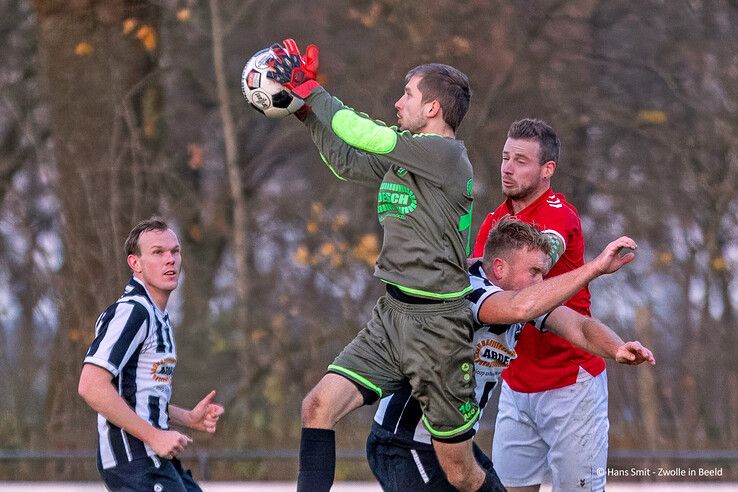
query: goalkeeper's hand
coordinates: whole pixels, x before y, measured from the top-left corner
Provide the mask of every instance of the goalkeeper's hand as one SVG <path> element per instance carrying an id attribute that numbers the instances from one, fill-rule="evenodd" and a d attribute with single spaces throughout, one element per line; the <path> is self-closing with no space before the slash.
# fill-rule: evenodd
<path id="1" fill-rule="evenodd" d="M 271 69 L 266 76 L 281 84 L 295 94 L 303 99 L 307 98 L 311 91 L 319 85 L 316 80 L 319 58 L 319 48 L 312 44 L 307 46 L 305 56 L 301 55 L 296 43 L 293 39 L 289 38 L 283 41 L 283 45 L 275 44 L 271 47 L 274 56 L 269 63 Z"/>

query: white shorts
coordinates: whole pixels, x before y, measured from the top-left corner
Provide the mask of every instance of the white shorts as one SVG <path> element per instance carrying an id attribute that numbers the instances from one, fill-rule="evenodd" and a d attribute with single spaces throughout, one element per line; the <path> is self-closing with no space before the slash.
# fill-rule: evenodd
<path id="1" fill-rule="evenodd" d="M 505 487 L 520 487 L 541 484 L 551 479 L 553 491 L 567 491 L 582 490 L 603 491 L 605 486 L 609 423 L 608 419 L 607 384 L 606 371 L 593 378 L 581 368 L 578 383 L 561 388 L 537 393 L 523 393 L 514 391 L 503 381 L 494 433 L 492 458 L 498 474 Z"/>

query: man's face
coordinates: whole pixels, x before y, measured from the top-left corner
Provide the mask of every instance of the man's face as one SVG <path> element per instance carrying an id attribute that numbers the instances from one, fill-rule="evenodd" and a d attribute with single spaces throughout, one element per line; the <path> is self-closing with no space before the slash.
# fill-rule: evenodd
<path id="1" fill-rule="evenodd" d="M 542 281 L 549 268 L 550 262 L 550 257 L 540 250 L 526 248 L 512 251 L 506 255 L 504 260 L 505 264 L 502 269 L 497 282 L 499 286 L 505 290 L 519 290 L 540 282 Z"/>
<path id="2" fill-rule="evenodd" d="M 180 273 L 181 263 L 180 245 L 177 237 L 171 229 L 165 230 L 155 230 L 143 232 L 139 238 L 140 256 L 134 255 L 129 256 L 129 261 L 137 277 L 144 281 L 145 285 L 153 294 L 160 293 L 168 295 L 177 287 Z"/>
<path id="3" fill-rule="evenodd" d="M 401 130 L 407 130 L 414 133 L 420 133 L 426 126 L 428 119 L 426 113 L 427 106 L 433 103 L 430 101 L 423 104 L 423 96 L 418 88 L 418 84 L 421 80 L 421 76 L 412 76 L 404 88 L 404 95 L 394 104 L 397 111 L 397 117 L 398 125 Z"/>
<path id="4" fill-rule="evenodd" d="M 501 167 L 501 176 L 502 190 L 505 195 L 514 200 L 522 200 L 541 193 L 548 187 L 548 183 L 545 179 L 546 166 L 540 164 L 540 144 L 534 140 L 508 138 L 504 144 Z"/>

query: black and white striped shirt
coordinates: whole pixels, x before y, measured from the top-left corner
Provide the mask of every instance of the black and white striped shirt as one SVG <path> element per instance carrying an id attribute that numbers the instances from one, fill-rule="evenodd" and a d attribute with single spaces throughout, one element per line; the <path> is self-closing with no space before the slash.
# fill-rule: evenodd
<path id="1" fill-rule="evenodd" d="M 157 307 L 141 281 L 132 277 L 120 298 L 100 315 L 95 326 L 95 337 L 84 360 L 85 364 L 93 364 L 109 371 L 113 375 L 112 383 L 122 397 L 140 417 L 159 429 L 169 429 L 168 405 L 171 398 L 173 373 L 176 365 L 176 350 L 173 333 L 168 314 Z M 156 455 L 149 446 L 110 422 L 98 413 L 99 459 L 105 469 L 136 459 Z"/>
<path id="2" fill-rule="evenodd" d="M 503 290 L 488 279 L 480 261 L 468 268 L 472 291 L 467 297 L 473 314 L 475 333 L 473 338 L 475 367 L 475 395 L 481 412 L 485 407 L 491 393 L 498 381 L 501 373 L 517 355 L 514 348 L 525 323 L 519 323 L 500 325 L 485 325 L 478 319 L 479 311 L 483 303 L 492 295 Z M 422 423 L 422 413 L 419 403 L 412 397 L 408 388 L 381 399 L 375 414 L 372 432 L 395 445 L 417 449 L 432 448 L 431 435 Z M 544 323 L 548 313 L 530 322 L 540 330 L 545 331 Z M 478 429 L 479 420 L 473 428 Z"/>

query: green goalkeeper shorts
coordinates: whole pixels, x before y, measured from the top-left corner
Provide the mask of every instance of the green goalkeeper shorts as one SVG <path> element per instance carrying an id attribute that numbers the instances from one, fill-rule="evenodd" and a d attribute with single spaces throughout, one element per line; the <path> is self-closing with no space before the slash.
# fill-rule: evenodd
<path id="1" fill-rule="evenodd" d="M 471 312 L 466 299 L 428 304 L 406 304 L 386 295 L 379 299 L 365 328 L 349 343 L 328 368 L 329 372 L 339 374 L 376 393 L 380 397 L 387 396 L 410 384 L 413 395 L 421 405 L 424 423 L 433 437 L 439 440 L 452 440 L 470 430 L 480 415 L 475 399 L 474 358 L 472 344 L 473 328 Z"/>

